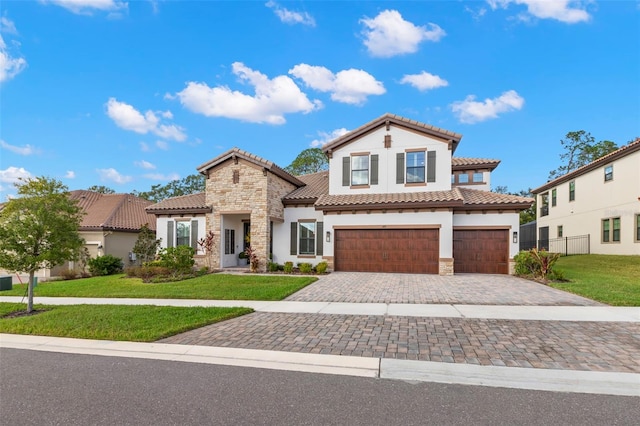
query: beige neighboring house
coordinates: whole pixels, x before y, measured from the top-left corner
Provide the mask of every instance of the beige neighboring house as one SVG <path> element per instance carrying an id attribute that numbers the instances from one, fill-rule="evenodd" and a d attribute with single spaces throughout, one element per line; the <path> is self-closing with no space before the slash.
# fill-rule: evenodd
<path id="1" fill-rule="evenodd" d="M 538 245 L 553 251 L 563 252 L 565 240 L 588 235 L 589 253 L 602 254 L 640 255 L 640 138 L 615 151 L 565 175 L 548 182 L 532 191 L 537 197 L 538 214 L 537 219 Z"/>
<path id="2" fill-rule="evenodd" d="M 157 219 L 157 236 L 162 239 L 162 247 L 178 244 L 191 244 L 210 230 L 215 234 L 217 243 L 210 260 L 214 268 L 236 267 L 239 263 L 238 255 L 246 246 L 245 236 L 250 235 L 250 244 L 259 257 L 259 269 L 265 271 L 268 261 L 316 264 L 326 260 L 330 270 L 355 271 L 425 273 L 447 275 L 466 272 L 507 274 L 513 272 L 513 258 L 518 252 L 519 211 L 531 207 L 533 199 L 490 192 L 491 173 L 499 164 L 498 160 L 453 157 L 463 135 L 391 114 L 386 114 L 323 146 L 323 150 L 329 160 L 329 171 L 295 177 L 272 162 L 237 148 L 232 149 L 196 168 L 206 179 L 206 193 L 166 200 L 147 208 Z"/>
<path id="3" fill-rule="evenodd" d="M 79 234 L 85 241 L 85 246 L 92 258 L 108 254 L 121 258 L 125 266 L 132 265 L 135 260 L 132 250 L 137 239 L 141 227 L 145 224 L 154 232 L 156 228 L 156 220 L 154 215 L 146 212 L 145 208 L 154 203 L 130 194 L 105 194 L 83 190 L 70 191 L 70 198 L 78 200 L 78 204 L 85 213 L 79 229 Z M 79 269 L 78 265 L 68 261 L 65 264 L 49 269 L 37 271 L 36 276 L 39 280 L 58 276 L 63 269 Z M 0 271 L 0 275 L 13 275 L 13 283 L 20 282 L 15 274 L 10 274 L 5 271 Z M 26 282 L 27 275 L 21 275 L 22 282 Z"/>

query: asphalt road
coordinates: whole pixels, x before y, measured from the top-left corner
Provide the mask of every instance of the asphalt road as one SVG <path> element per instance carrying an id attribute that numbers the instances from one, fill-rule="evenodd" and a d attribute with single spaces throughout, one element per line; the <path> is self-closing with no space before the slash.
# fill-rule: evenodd
<path id="1" fill-rule="evenodd" d="M 640 405 L 637 398 L 518 390 L 486 387 L 421 383 L 327 375 L 165 361 L 56 353 L 9 349 L 0 349 L 0 424 L 7 425 L 193 425 L 233 424 L 238 425 L 449 425 L 457 424 L 560 425 L 601 425 L 636 424 L 640 415 Z"/>

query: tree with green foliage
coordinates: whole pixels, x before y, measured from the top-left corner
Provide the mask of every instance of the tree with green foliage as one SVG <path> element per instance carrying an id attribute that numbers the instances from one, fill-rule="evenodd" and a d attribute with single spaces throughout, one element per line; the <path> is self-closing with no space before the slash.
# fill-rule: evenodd
<path id="1" fill-rule="evenodd" d="M 148 224 L 144 224 L 141 228 L 136 241 L 132 250 L 132 252 L 136 254 L 139 262 L 144 263 L 154 260 L 161 242 L 161 239 L 156 239 L 156 235 L 155 232 L 149 229 Z"/>
<path id="2" fill-rule="evenodd" d="M 51 268 L 64 262 L 76 259 L 84 242 L 78 232 L 83 213 L 75 200 L 70 199 L 68 189 L 59 181 L 43 177 L 22 179 L 15 184 L 18 197 L 10 200 L 0 212 L 0 267 L 15 272 L 29 273 L 27 313 L 33 311 L 33 284 L 35 272 L 43 268 Z"/>
<path id="3" fill-rule="evenodd" d="M 289 166 L 285 167 L 286 171 L 294 175 L 302 175 L 314 173 L 326 170 L 329 168 L 328 158 L 320 148 L 309 148 L 302 151 L 293 161 Z"/>
<path id="4" fill-rule="evenodd" d="M 113 189 L 102 185 L 94 185 L 86 189 L 89 191 L 95 192 L 103 194 L 114 194 L 117 192 Z"/>
<path id="5" fill-rule="evenodd" d="M 179 180 L 174 180 L 165 185 L 158 184 L 152 186 L 150 190 L 145 192 L 133 191 L 133 195 L 155 202 L 158 202 L 168 198 L 185 195 L 193 194 L 205 191 L 205 186 L 206 180 L 204 175 L 198 174 L 194 174 Z"/>
<path id="6" fill-rule="evenodd" d="M 559 156 L 563 164 L 556 169 L 550 172 L 548 179 L 552 180 L 568 173 L 592 162 L 603 156 L 612 152 L 619 148 L 614 142 L 606 140 L 602 141 L 596 143 L 594 137 L 589 133 L 582 130 L 569 132 L 565 136 L 560 142 L 564 152 Z"/>

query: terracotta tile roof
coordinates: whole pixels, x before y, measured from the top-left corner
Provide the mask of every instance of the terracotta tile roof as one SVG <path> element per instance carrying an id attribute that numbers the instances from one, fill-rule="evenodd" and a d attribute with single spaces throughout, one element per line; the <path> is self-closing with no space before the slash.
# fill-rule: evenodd
<path id="1" fill-rule="evenodd" d="M 404 193 L 366 194 L 331 195 L 325 194 L 319 197 L 315 205 L 317 210 L 359 210 L 377 208 L 410 208 L 451 207 L 457 210 L 461 210 L 481 208 L 486 209 L 510 208 L 523 209 L 530 207 L 535 201 L 531 198 L 523 197 L 464 188 L 454 188 L 447 191 L 431 191 Z"/>
<path id="2" fill-rule="evenodd" d="M 499 165 L 500 161 L 495 159 L 474 158 L 456 157 L 452 157 L 452 170 L 464 170 L 474 168 L 488 168 L 489 170 L 493 170 Z"/>
<path id="3" fill-rule="evenodd" d="M 266 169 L 287 181 L 299 187 L 305 185 L 298 178 L 292 175 L 272 162 L 235 147 L 232 149 L 197 167 L 199 173 L 204 174 L 208 170 L 228 160 L 235 158 L 240 158 L 255 164 Z"/>
<path id="4" fill-rule="evenodd" d="M 341 146 L 369 132 L 387 124 L 394 124 L 400 127 L 404 127 L 447 140 L 451 140 L 453 143 L 452 151 L 453 153 L 462 137 L 461 134 L 413 120 L 408 119 L 394 114 L 387 113 L 330 142 L 321 148 L 326 154 L 337 149 Z"/>
<path id="5" fill-rule="evenodd" d="M 299 180 L 303 182 L 305 186 L 298 188 L 282 198 L 285 205 L 298 204 L 301 202 L 305 202 L 310 203 L 315 202 L 317 198 L 324 194 L 328 194 L 329 182 L 329 171 L 324 171 L 316 173 L 297 176 Z"/>
<path id="6" fill-rule="evenodd" d="M 640 138 L 636 138 L 635 140 L 624 146 L 592 162 L 573 171 L 548 182 L 541 186 L 531 191 L 534 195 L 560 184 L 568 181 L 617 159 L 622 158 L 635 152 L 640 151 Z"/>
<path id="7" fill-rule="evenodd" d="M 156 230 L 156 220 L 155 216 L 147 213 L 144 208 L 154 203 L 130 194 L 103 194 L 95 192 L 83 190 L 70 191 L 70 198 L 78 200 L 78 204 L 86 214 L 84 216 L 80 227 L 80 231 L 97 230 L 138 231 L 142 225 L 148 224 L 149 229 Z"/>
<path id="8" fill-rule="evenodd" d="M 147 207 L 146 210 L 148 213 L 159 214 L 165 214 L 173 212 L 188 213 L 208 213 L 212 211 L 211 207 L 206 205 L 205 192 L 201 192 L 197 193 L 169 198 Z"/>

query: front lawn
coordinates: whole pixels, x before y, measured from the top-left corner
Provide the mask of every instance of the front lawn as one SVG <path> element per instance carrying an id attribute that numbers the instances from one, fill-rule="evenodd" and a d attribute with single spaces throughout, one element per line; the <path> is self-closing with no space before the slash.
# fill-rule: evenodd
<path id="1" fill-rule="evenodd" d="M 249 275 L 209 274 L 198 277 L 176 282 L 162 283 L 144 283 L 138 278 L 127 278 L 124 274 L 63 281 L 58 281 L 38 283 L 34 291 L 34 296 L 117 298 L 157 298 L 180 299 L 260 300 L 274 301 L 281 300 L 317 280 L 317 278 L 309 276 L 298 276 L 294 277 L 279 275 Z M 26 291 L 26 284 L 14 285 L 14 289 L 0 292 L 0 296 L 23 296 Z"/>
<path id="2" fill-rule="evenodd" d="M 184 307 L 165 307 L 145 305 L 130 306 L 118 305 L 75 305 L 57 306 L 35 305 L 35 310 L 42 311 L 32 315 L 15 317 L 3 317 L 13 312 L 26 311 L 26 304 L 0 303 L 0 333 L 20 334 L 107 340 L 150 342 L 200 327 L 253 312 L 250 308 Z"/>
<path id="3" fill-rule="evenodd" d="M 553 268 L 561 271 L 570 282 L 554 282 L 548 283 L 553 287 L 573 293 L 614 306 L 640 306 L 640 256 L 604 255 L 580 255 L 561 257 Z"/>

